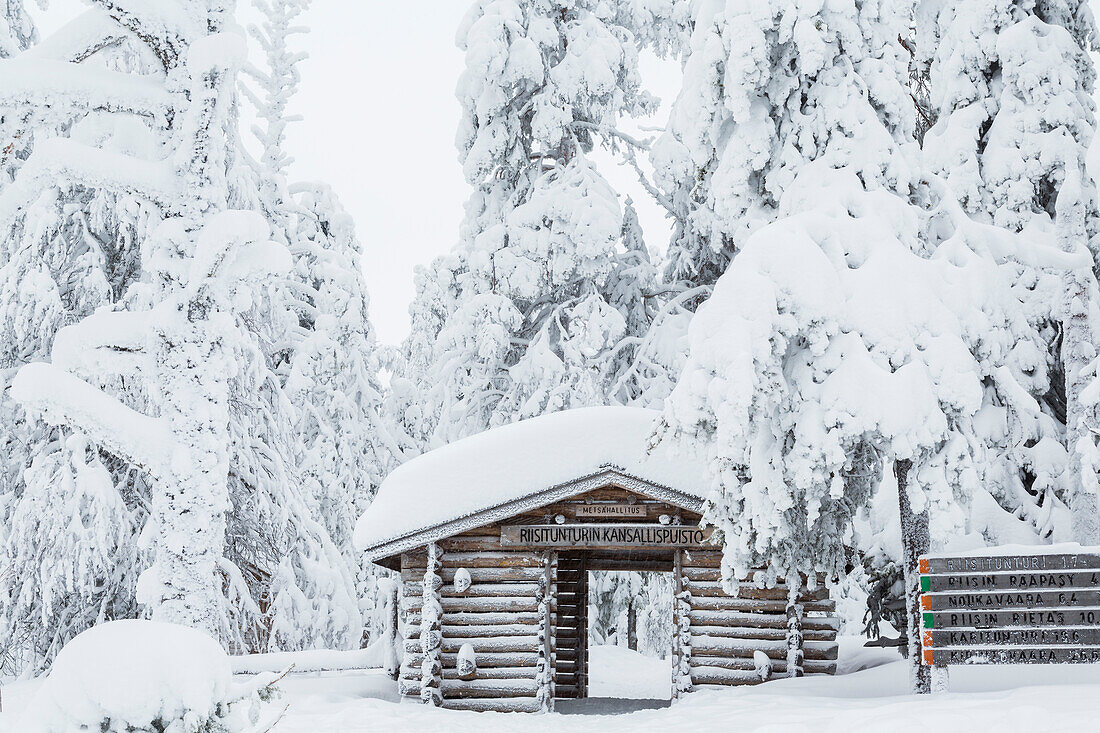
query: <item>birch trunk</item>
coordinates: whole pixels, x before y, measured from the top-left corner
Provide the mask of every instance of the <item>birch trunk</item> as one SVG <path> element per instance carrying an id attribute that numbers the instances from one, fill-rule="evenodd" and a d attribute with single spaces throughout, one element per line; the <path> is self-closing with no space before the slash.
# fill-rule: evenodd
<path id="1" fill-rule="evenodd" d="M 919 558 L 928 552 L 930 544 L 929 515 L 927 509 L 917 514 L 913 514 L 908 491 L 912 462 L 908 460 L 895 461 L 894 470 L 897 481 L 902 545 L 907 626 L 906 630 L 911 689 L 920 694 L 931 693 L 931 670 L 923 665 L 921 643 L 922 612 L 920 604 L 920 589 Z"/>

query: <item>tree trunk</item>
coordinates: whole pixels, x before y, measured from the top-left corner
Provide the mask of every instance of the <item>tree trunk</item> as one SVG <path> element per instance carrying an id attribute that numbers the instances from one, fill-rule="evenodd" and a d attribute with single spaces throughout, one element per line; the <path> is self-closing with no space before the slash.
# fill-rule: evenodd
<path id="1" fill-rule="evenodd" d="M 637 610 L 633 601 L 629 605 L 627 611 L 627 645 L 629 649 L 637 651 L 638 647 L 637 628 Z"/>
<path id="2" fill-rule="evenodd" d="M 895 461 L 894 470 L 897 481 L 902 545 L 907 627 L 906 631 L 911 688 L 915 693 L 926 694 L 931 692 L 931 669 L 923 664 L 921 644 L 922 611 L 920 604 L 920 585 L 919 558 L 930 550 L 929 515 L 927 509 L 918 514 L 913 514 L 907 488 L 913 461 L 907 460 Z"/>
<path id="3" fill-rule="evenodd" d="M 201 629 L 223 642 L 225 617 L 217 564 L 225 545 L 226 513 L 231 509 L 228 491 L 229 446 L 229 401 L 228 376 L 231 371 L 222 321 L 205 312 L 198 316 L 176 311 L 156 328 L 154 355 L 156 390 L 153 396 L 161 416 L 168 421 L 177 444 L 173 449 L 172 468 L 177 474 L 160 480 L 153 495 L 152 508 L 157 533 L 154 541 L 156 594 L 147 599 L 153 603 L 153 619 Z"/>

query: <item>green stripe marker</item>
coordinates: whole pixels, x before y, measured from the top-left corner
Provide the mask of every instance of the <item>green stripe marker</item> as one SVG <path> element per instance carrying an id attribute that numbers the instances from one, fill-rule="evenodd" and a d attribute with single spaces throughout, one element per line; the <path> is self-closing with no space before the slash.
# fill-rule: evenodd
<path id="1" fill-rule="evenodd" d="M 926 593 L 930 591 L 930 577 L 926 575 L 922 575 L 920 578 L 920 583 L 921 591 Z"/>
<path id="2" fill-rule="evenodd" d="M 934 617 L 932 613 L 926 613 L 921 614 L 923 615 L 923 628 L 930 629 L 934 628 Z"/>

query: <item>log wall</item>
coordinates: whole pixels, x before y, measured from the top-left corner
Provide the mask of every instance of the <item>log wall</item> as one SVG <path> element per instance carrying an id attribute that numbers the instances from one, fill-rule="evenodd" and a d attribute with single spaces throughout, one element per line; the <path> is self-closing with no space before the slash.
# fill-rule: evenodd
<path id="1" fill-rule="evenodd" d="M 721 587 L 720 555 L 719 551 L 681 551 L 680 596 L 677 603 L 681 645 L 681 660 L 690 671 L 690 690 L 702 685 L 732 685 L 755 684 L 763 681 L 753 657 L 760 650 L 770 659 L 771 677 L 787 675 L 787 610 L 788 588 L 782 585 L 770 589 L 756 588 L 749 580 L 741 584 L 737 596 L 729 596 Z M 838 648 L 836 638 L 839 621 L 834 615 L 835 601 L 829 599 L 825 588 L 801 594 L 798 600 L 805 614 L 802 625 L 804 661 L 803 668 L 806 673 L 835 673 Z M 680 677 L 680 690 L 687 685 Z"/>
<path id="2" fill-rule="evenodd" d="M 675 599 L 673 605 L 672 689 L 675 698 L 700 686 L 753 684 L 763 681 L 753 657 L 758 650 L 768 655 L 772 677 L 787 674 L 787 588 L 760 589 L 745 583 L 735 598 L 724 593 L 720 581 L 720 552 L 710 548 L 675 550 L 616 548 L 579 550 L 503 547 L 500 542 L 500 523 L 439 540 L 440 663 L 442 707 L 456 709 L 536 712 L 553 709 L 553 700 L 588 696 L 588 570 L 637 570 L 673 572 Z M 401 605 L 405 652 L 399 672 L 399 690 L 404 698 L 420 700 L 425 645 L 420 631 L 428 553 L 423 549 L 401 555 Z M 821 590 L 801 595 L 804 672 L 835 673 L 837 652 L 834 602 Z M 577 503 L 626 500 L 626 490 L 608 487 L 577 498 L 508 519 L 506 524 L 547 523 L 560 514 L 575 522 Z M 631 500 L 646 504 L 646 519 L 623 520 L 657 522 L 664 514 L 686 524 L 697 523 L 700 516 L 670 505 L 636 496 Z M 465 643 L 475 651 L 477 670 L 472 678 L 460 679 L 457 656 Z M 454 586 L 456 574 L 463 568 L 469 573 L 471 585 L 462 592 Z"/>

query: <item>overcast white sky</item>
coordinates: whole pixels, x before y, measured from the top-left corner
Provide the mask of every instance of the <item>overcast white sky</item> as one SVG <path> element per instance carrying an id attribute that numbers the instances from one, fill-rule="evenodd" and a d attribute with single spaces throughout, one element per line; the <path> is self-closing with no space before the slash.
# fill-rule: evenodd
<path id="1" fill-rule="evenodd" d="M 452 248 L 469 190 L 461 175 L 454 143 L 459 111 L 453 91 L 464 59 L 454 42 L 455 32 L 470 3 L 466 0 L 432 0 L 418 3 L 365 1 L 315 0 L 304 18 L 311 34 L 297 39 L 311 57 L 301 64 L 302 84 L 290 110 L 305 117 L 288 131 L 288 151 L 297 159 L 291 170 L 291 180 L 320 180 L 332 185 L 353 217 L 364 252 L 364 267 L 371 297 L 371 315 L 382 342 L 399 342 L 408 330 L 408 307 L 413 295 L 413 268 Z M 657 206 L 648 201 L 629 170 L 616 167 L 607 158 L 604 172 L 621 193 L 634 199 L 651 247 L 664 248 L 669 231 Z M 668 100 L 675 91 L 678 64 L 647 60 L 642 69 L 655 85 L 654 92 Z M 50 0 L 49 11 L 37 15 L 43 35 L 77 15 L 85 6 L 78 0 Z M 238 0 L 240 22 L 249 23 L 254 12 L 247 0 Z M 253 50 L 252 62 L 262 63 Z"/>

